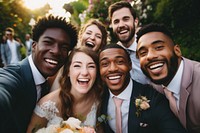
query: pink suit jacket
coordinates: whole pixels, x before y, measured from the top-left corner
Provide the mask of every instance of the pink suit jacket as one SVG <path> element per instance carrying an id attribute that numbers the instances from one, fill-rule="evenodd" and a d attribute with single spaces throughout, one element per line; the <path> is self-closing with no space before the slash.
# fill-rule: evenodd
<path id="1" fill-rule="evenodd" d="M 184 64 L 183 73 L 182 78 L 180 91 L 180 95 L 179 112 L 178 117 L 181 123 L 184 127 L 188 129 L 189 133 L 200 133 L 200 63 L 195 61 L 190 60 L 186 58 L 182 57 Z M 153 83 L 150 84 L 159 92 L 163 94 L 164 94 L 163 88 L 161 85 L 157 85 Z"/>
<path id="2" fill-rule="evenodd" d="M 183 58 L 184 64 L 183 74 L 182 77 L 180 94 L 179 113 L 179 118 L 183 126 L 189 130 L 189 132 L 194 133 L 200 133 L 200 63 L 195 61 L 190 60 L 185 58 Z"/>

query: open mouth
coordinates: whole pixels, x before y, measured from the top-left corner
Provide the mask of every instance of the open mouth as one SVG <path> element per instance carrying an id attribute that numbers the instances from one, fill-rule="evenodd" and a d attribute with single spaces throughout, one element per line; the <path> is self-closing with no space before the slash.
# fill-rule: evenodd
<path id="1" fill-rule="evenodd" d="M 90 42 L 86 42 L 85 45 L 90 48 L 94 48 L 95 44 L 94 46 L 94 43 Z"/>
<path id="2" fill-rule="evenodd" d="M 109 76 L 108 79 L 111 80 L 116 80 L 121 78 L 121 76 Z"/>
<path id="3" fill-rule="evenodd" d="M 119 34 L 124 34 L 128 32 L 128 30 L 123 30 L 119 31 Z"/>
<path id="4" fill-rule="evenodd" d="M 89 83 L 89 79 L 84 79 L 80 78 L 82 79 L 78 79 L 78 83 L 81 85 L 85 85 Z"/>
<path id="5" fill-rule="evenodd" d="M 45 59 L 45 61 L 52 65 L 57 65 L 59 63 L 57 61 L 49 59 Z"/>
<path id="6" fill-rule="evenodd" d="M 158 69 L 162 67 L 163 67 L 164 63 L 156 63 L 158 64 L 150 65 L 149 67 L 151 70 Z"/>

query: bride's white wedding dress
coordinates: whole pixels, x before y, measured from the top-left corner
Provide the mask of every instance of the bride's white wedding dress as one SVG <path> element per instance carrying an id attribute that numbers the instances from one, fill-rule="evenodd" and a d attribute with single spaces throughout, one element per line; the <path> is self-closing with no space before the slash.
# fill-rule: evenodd
<path id="1" fill-rule="evenodd" d="M 47 126 L 54 124 L 58 124 L 62 121 L 64 120 L 61 117 L 57 116 L 57 113 L 59 113 L 59 111 L 56 106 L 55 103 L 56 105 L 56 103 L 50 100 L 45 102 L 40 105 L 37 104 L 35 110 L 34 108 L 34 113 L 41 117 L 45 117 L 48 121 Z M 85 121 L 83 121 L 83 125 L 87 125 L 90 126 L 95 127 L 96 121 L 96 115 L 97 109 L 97 105 L 94 103 L 92 107 L 90 112 L 88 113 Z"/>

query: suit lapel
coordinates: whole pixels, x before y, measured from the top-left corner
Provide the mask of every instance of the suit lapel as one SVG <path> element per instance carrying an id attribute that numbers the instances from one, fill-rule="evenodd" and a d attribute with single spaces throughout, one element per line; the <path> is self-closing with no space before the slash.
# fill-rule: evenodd
<path id="1" fill-rule="evenodd" d="M 27 88 L 26 88 L 28 92 L 27 95 L 30 94 L 31 94 L 30 97 L 31 102 L 30 104 L 32 103 L 34 105 L 36 104 L 37 98 L 37 94 L 36 87 L 34 81 L 32 72 L 30 66 L 28 59 L 28 58 L 25 59 L 20 62 L 22 76 L 26 85 Z"/>
<path id="2" fill-rule="evenodd" d="M 186 107 L 189 94 L 191 90 L 186 89 L 188 88 L 188 87 L 191 83 L 193 73 L 192 70 L 193 72 L 193 67 L 192 63 L 190 63 L 187 59 L 183 58 L 184 64 L 182 79 L 181 85 L 180 96 L 179 114 L 179 118 L 184 127 L 186 128 Z"/>
<path id="3" fill-rule="evenodd" d="M 132 93 L 130 101 L 129 113 L 128 120 L 128 132 L 130 133 L 134 133 L 138 132 L 138 130 L 139 126 L 138 126 L 140 121 L 140 117 L 137 117 L 135 113 L 136 113 L 135 98 L 139 96 L 140 95 L 140 91 L 139 91 L 140 89 L 139 84 L 137 82 L 133 81 L 133 86 Z"/>
<path id="4" fill-rule="evenodd" d="M 110 94 L 109 93 L 108 88 L 105 88 L 105 92 L 103 97 L 104 99 L 103 98 L 102 109 L 102 114 L 106 114 L 104 115 L 108 116 L 107 112 L 108 106 L 108 102 Z M 106 133 L 114 133 L 110 127 L 107 121 L 105 122 L 107 123 L 103 123 L 104 129 L 105 132 L 106 130 Z"/>

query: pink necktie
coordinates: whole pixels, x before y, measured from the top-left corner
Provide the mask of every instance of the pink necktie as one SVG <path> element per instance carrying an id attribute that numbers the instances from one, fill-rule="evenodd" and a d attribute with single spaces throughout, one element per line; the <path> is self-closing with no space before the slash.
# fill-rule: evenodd
<path id="1" fill-rule="evenodd" d="M 122 133 L 122 118 L 121 109 L 121 105 L 123 101 L 123 100 L 116 97 L 113 97 L 114 103 L 115 101 L 116 111 L 116 133 Z"/>
<path id="2" fill-rule="evenodd" d="M 165 87 L 164 88 L 164 92 L 166 96 L 169 101 L 170 105 L 170 107 L 173 113 L 178 117 L 178 111 L 176 102 L 175 97 L 174 97 L 172 92 L 170 91 Z"/>

